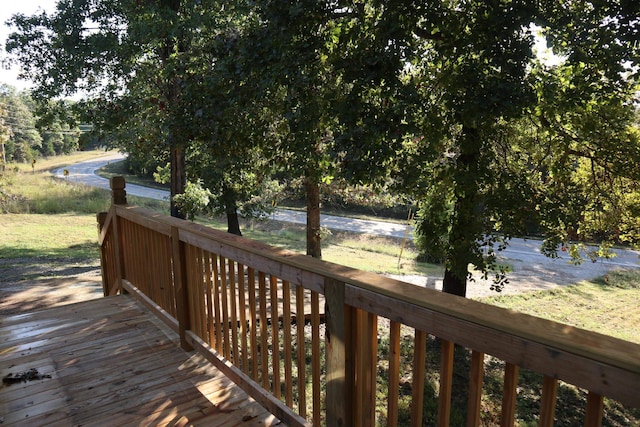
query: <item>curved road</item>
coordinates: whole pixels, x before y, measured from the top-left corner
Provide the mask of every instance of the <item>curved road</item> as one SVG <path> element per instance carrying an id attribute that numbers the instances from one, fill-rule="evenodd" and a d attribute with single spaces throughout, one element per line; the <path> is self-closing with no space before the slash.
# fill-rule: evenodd
<path id="1" fill-rule="evenodd" d="M 500 253 L 501 260 L 510 265 L 512 270 L 508 277 L 510 282 L 505 288 L 505 293 L 516 292 L 531 289 L 545 289 L 564 284 L 568 284 L 605 275 L 612 270 L 619 269 L 640 268 L 640 252 L 629 250 L 615 250 L 616 256 L 610 259 L 602 259 L 593 263 L 588 261 L 578 266 L 570 264 L 568 255 L 563 253 L 556 259 L 550 259 L 540 253 L 540 242 L 536 240 L 512 239 L 507 249 Z M 321 225 L 329 229 L 400 238 L 413 238 L 412 233 L 406 225 L 379 221 L 371 221 L 325 215 L 321 215 Z M 125 157 L 121 154 L 110 154 L 95 160 L 83 162 L 53 171 L 55 177 L 64 178 L 63 169 L 69 170 L 68 180 L 92 186 L 109 189 L 109 181 L 95 174 L 97 170 L 110 162 L 119 161 Z M 128 194 L 162 200 L 169 198 L 169 192 L 127 183 L 126 190 Z M 271 216 L 276 221 L 304 224 L 306 220 L 306 212 L 286 210 L 279 210 Z M 475 282 L 469 285 L 468 296 L 478 296 L 486 294 L 485 290 L 491 286 L 487 282 L 476 276 Z M 401 278 L 424 286 L 427 280 L 423 277 L 402 276 Z"/>

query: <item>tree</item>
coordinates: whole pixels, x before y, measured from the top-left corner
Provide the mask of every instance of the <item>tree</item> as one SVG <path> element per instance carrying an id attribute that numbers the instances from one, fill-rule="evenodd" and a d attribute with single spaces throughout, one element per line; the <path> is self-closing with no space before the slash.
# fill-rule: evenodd
<path id="1" fill-rule="evenodd" d="M 4 85 L 0 89 L 0 105 L 4 106 L 6 113 L 6 117 L 5 122 L 11 134 L 5 144 L 5 155 L 7 161 L 27 162 L 35 158 L 42 148 L 42 139 L 35 126 L 36 122 L 33 112 L 34 106 L 30 97 L 29 93 L 23 92 L 18 93 L 14 88 Z"/>
<path id="2" fill-rule="evenodd" d="M 241 57 L 238 53 L 241 43 L 237 42 L 248 27 L 255 24 L 256 16 L 250 13 L 252 7 L 239 1 L 218 14 L 208 13 L 207 27 L 211 28 L 192 45 L 188 65 L 190 84 L 185 84 L 183 94 L 185 109 L 182 116 L 189 118 L 182 122 L 183 127 L 180 131 L 190 135 L 192 140 L 187 161 L 187 175 L 198 179 L 213 197 L 207 207 L 211 213 L 227 215 L 228 232 L 241 235 L 239 216 L 259 217 L 269 210 L 278 187 L 270 177 L 273 168 L 270 164 L 272 150 L 263 150 L 268 142 L 263 131 L 273 127 L 272 123 L 266 124 L 262 100 L 256 98 L 250 91 L 251 85 L 247 76 L 242 74 Z"/>
<path id="3" fill-rule="evenodd" d="M 376 8 L 355 6 L 350 3 L 305 1 L 292 4 L 284 1 L 256 3 L 254 14 L 260 18 L 240 36 L 234 58 L 239 79 L 245 86 L 233 99 L 252 97 L 252 103 L 263 108 L 251 110 L 254 123 L 259 125 L 268 141 L 273 160 L 289 178 L 303 178 L 306 197 L 307 223 L 307 255 L 321 258 L 321 236 L 320 221 L 321 185 L 340 178 L 356 183 L 383 181 L 387 176 L 397 144 L 402 114 L 386 114 L 403 110 L 386 107 L 389 99 L 398 88 L 397 84 L 371 86 L 361 80 L 369 77 L 378 83 L 394 80 L 393 71 L 401 66 L 400 47 L 386 45 L 376 38 L 366 39 L 368 31 L 376 24 Z M 384 72 L 374 71 L 380 65 Z"/>
<path id="4" fill-rule="evenodd" d="M 22 66 L 22 76 L 35 82 L 37 95 L 46 98 L 72 94 L 81 89 L 94 94 L 98 99 L 93 105 L 102 110 L 93 113 L 93 118 L 103 118 L 97 125 L 101 132 L 131 133 L 143 114 L 150 112 L 149 104 L 154 103 L 156 109 L 149 117 L 156 127 L 155 134 L 161 137 L 170 160 L 172 173 L 171 186 L 172 203 L 171 212 L 173 216 L 182 216 L 173 201 L 173 196 L 184 192 L 185 180 L 184 151 L 189 142 L 173 130 L 174 122 L 179 121 L 181 87 L 182 63 L 190 38 L 199 30 L 184 23 L 194 15 L 188 12 L 200 13 L 203 9 L 179 0 L 135 1 L 76 1 L 64 0 L 57 3 L 56 10 L 51 16 L 43 12 L 33 16 L 15 15 L 10 22 L 18 28 L 7 41 L 7 50 Z M 123 107 L 138 107 L 133 110 L 123 111 Z"/>
<path id="5" fill-rule="evenodd" d="M 389 5 L 389 9 L 402 10 L 397 16 L 417 16 L 415 24 L 403 38 L 416 40 L 408 56 L 410 80 L 421 100 L 412 112 L 416 131 L 407 142 L 407 153 L 417 154 L 404 163 L 410 168 L 402 178 L 406 187 L 418 190 L 414 193 L 423 198 L 417 233 L 429 244 L 434 244 L 445 261 L 444 291 L 465 296 L 470 264 L 487 275 L 495 267 L 496 253 L 512 236 L 524 234 L 528 220 L 536 220 L 547 237 L 546 252 L 552 255 L 571 230 L 581 229 L 590 197 L 579 190 L 575 175 L 579 157 L 589 159 L 613 174 L 631 179 L 632 165 L 638 161 L 638 142 L 627 129 L 636 79 L 638 46 L 633 36 L 638 31 L 637 6 L 624 2 L 603 2 L 606 7 L 596 7 L 590 2 L 578 1 L 567 4 L 551 1 L 539 3 L 519 2 L 470 1 L 424 4 L 411 2 Z M 534 23 L 540 25 L 550 42 L 567 58 L 561 66 L 546 66 L 536 59 L 533 47 Z M 498 272 L 498 289 L 503 276 Z"/>
<path id="6" fill-rule="evenodd" d="M 43 147 L 42 154 L 45 156 L 53 156 L 62 152 L 62 148 L 64 143 L 64 138 L 61 127 L 59 123 L 54 123 L 41 133 L 45 134 L 44 135 L 43 142 Z"/>
<path id="7" fill-rule="evenodd" d="M 6 120 L 8 116 L 3 104 L 0 104 L 0 167 L 3 171 L 7 162 L 6 158 L 5 145 L 9 140 L 12 135 L 10 127 L 6 124 Z"/>
<path id="8" fill-rule="evenodd" d="M 43 155 L 47 156 L 52 155 L 68 154 L 78 149 L 79 145 L 80 130 L 78 126 L 78 118 L 77 103 L 62 99 L 52 100 L 40 100 L 36 100 L 35 107 L 37 119 L 36 126 L 43 138 Z"/>
<path id="9" fill-rule="evenodd" d="M 330 9 L 322 2 L 303 2 L 293 5 L 283 1 L 275 1 L 256 5 L 255 13 L 261 18 L 240 41 L 243 45 L 238 51 L 239 63 L 244 65 L 242 81 L 249 82 L 255 88 L 253 92 L 259 103 L 269 109 L 271 118 L 282 124 L 279 134 L 271 134 L 274 157 L 290 176 L 304 176 L 307 201 L 307 254 L 321 259 L 320 200 L 319 184 L 324 179 L 330 179 L 332 163 L 331 154 L 335 121 L 330 112 L 329 101 L 335 88 L 336 79 L 331 78 L 330 65 L 323 61 L 323 54 L 327 51 L 331 33 Z M 255 121 L 261 122 L 259 114 Z"/>
<path id="10" fill-rule="evenodd" d="M 205 117 L 214 117 L 216 105 L 202 100 L 201 94 L 214 94 L 213 99 L 221 99 L 213 91 L 208 76 L 213 75 L 213 81 L 219 80 L 217 62 L 228 49 L 224 44 L 243 22 L 243 4 L 210 0 L 195 3 L 181 0 L 119 1 L 61 1 L 52 16 L 42 14 L 31 17 L 16 15 L 12 21 L 18 28 L 7 44 L 9 52 L 24 66 L 24 75 L 37 83 L 39 94 L 49 97 L 82 89 L 94 97 L 83 104 L 87 112 L 87 121 L 92 123 L 102 142 L 121 147 L 129 153 L 128 161 L 138 170 L 150 175 L 166 164 L 170 164 L 171 210 L 173 216 L 184 216 L 177 201 L 184 192 L 190 173 L 194 184 L 199 180 L 192 174 L 203 168 L 192 148 L 201 150 L 203 140 L 211 131 L 202 127 L 216 127 L 219 120 L 203 123 Z M 214 141 L 219 146 L 226 144 L 228 137 Z M 40 54 L 39 60 L 34 64 L 28 58 Z M 234 205 L 226 193 L 230 211 Z M 187 158 L 193 159 L 195 165 L 187 165 Z"/>

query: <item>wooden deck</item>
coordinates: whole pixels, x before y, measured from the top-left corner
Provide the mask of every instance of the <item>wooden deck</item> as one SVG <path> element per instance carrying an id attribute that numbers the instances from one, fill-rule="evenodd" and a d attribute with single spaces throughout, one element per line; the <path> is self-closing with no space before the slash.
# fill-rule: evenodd
<path id="1" fill-rule="evenodd" d="M 200 356 L 180 350 L 178 336 L 130 296 L 121 295 L 6 317 L 0 320 L 0 375 L 4 377 L 35 369 L 41 374 L 52 377 L 9 385 L 3 383 L 0 389 L 0 425 L 58 426 L 119 425 L 137 425 L 270 426 L 280 424 L 277 419 L 249 397 L 230 380 Z"/>

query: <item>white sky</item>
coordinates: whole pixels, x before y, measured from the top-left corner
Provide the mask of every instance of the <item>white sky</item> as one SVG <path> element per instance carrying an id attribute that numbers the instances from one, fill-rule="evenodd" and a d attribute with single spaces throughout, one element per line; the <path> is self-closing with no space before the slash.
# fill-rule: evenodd
<path id="1" fill-rule="evenodd" d="M 13 15 L 17 13 L 22 13 L 28 15 L 32 15 L 42 10 L 52 13 L 58 0 L 1 0 L 0 11 L 0 62 L 6 55 L 4 48 L 6 40 L 9 34 L 15 30 L 7 26 L 5 23 Z M 7 70 L 0 66 L 0 83 L 5 83 L 16 87 L 19 89 L 25 89 L 31 87 L 30 82 L 17 79 L 18 69 L 13 69 Z"/>

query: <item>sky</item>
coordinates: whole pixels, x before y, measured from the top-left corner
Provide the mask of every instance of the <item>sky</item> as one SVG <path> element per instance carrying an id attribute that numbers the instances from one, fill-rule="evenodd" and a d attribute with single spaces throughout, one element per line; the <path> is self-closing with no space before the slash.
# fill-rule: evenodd
<path id="1" fill-rule="evenodd" d="M 40 10 L 44 10 L 50 12 L 54 10 L 57 0 L 2 0 L 2 4 L 0 7 L 0 60 L 5 59 L 5 43 L 8 36 L 13 30 L 4 23 L 13 15 L 17 13 L 22 13 L 28 15 L 32 15 L 36 13 Z M 7 70 L 4 66 L 0 66 L 0 83 L 5 83 L 13 86 L 21 90 L 26 89 L 31 87 L 30 82 L 17 79 L 18 72 L 17 68 Z"/>

